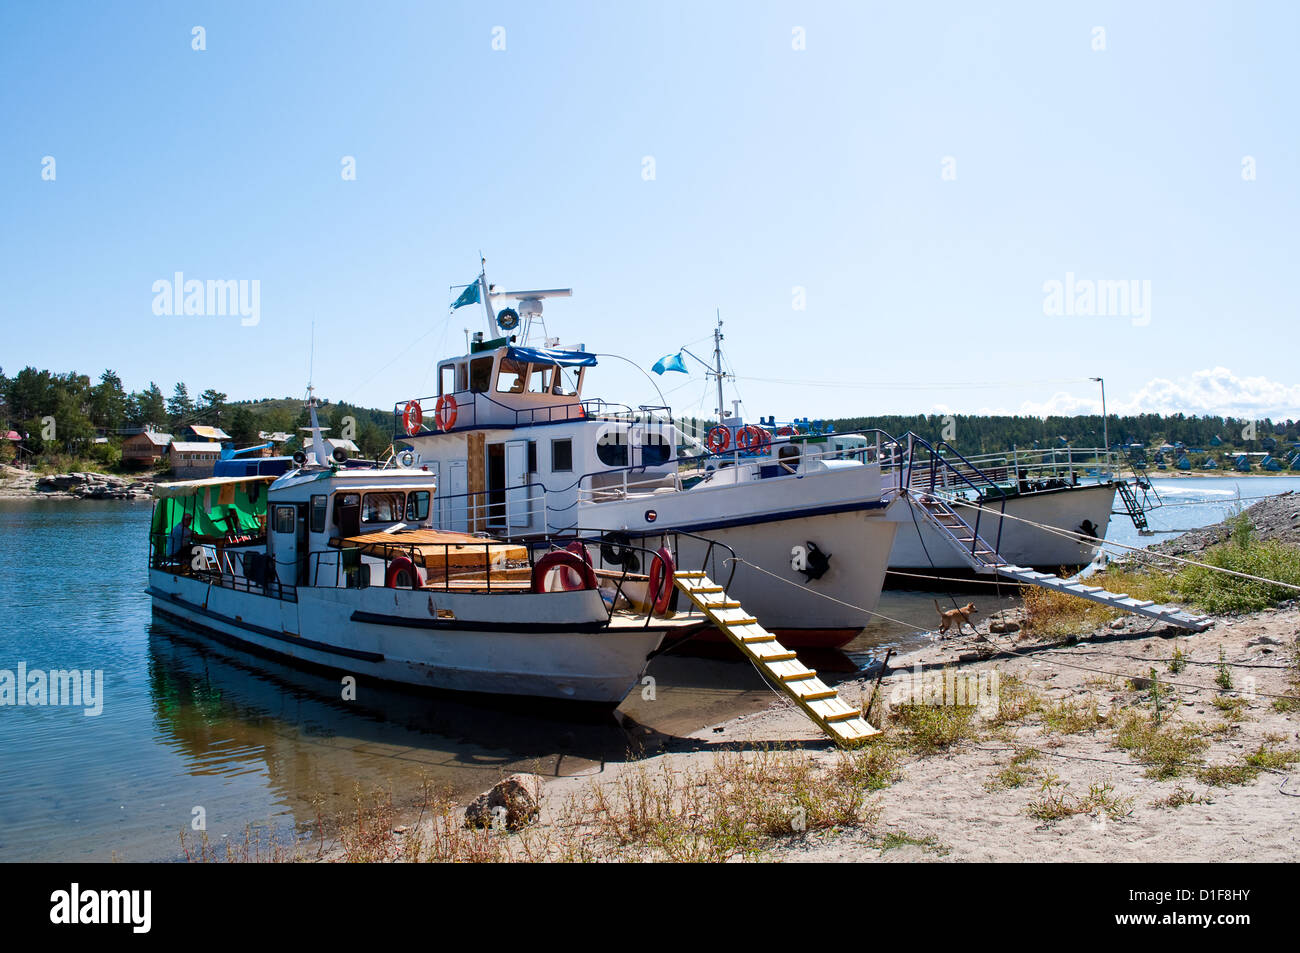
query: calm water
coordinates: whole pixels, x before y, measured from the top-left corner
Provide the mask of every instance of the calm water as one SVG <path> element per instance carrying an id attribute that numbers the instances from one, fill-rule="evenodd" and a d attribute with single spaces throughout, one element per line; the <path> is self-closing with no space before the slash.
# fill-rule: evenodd
<path id="1" fill-rule="evenodd" d="M 503 712 L 427 696 L 365 688 L 358 702 L 340 701 L 337 680 L 309 675 L 225 648 L 161 619 L 154 621 L 144 588 L 149 504 L 0 500 L 0 669 L 101 669 L 104 677 L 104 712 L 93 718 L 72 707 L 0 707 L 0 861 L 44 859 L 135 860 L 174 859 L 196 806 L 205 809 L 209 839 L 244 839 L 246 829 L 286 837 L 312 829 L 318 813 L 346 810 L 359 787 L 390 787 L 399 802 L 412 800 L 424 779 L 460 795 L 485 789 L 505 770 L 519 769 L 554 775 L 595 773 L 635 748 L 766 706 L 773 696 L 747 663 L 663 656 L 650 668 L 659 683 L 655 701 L 633 695 L 607 724 L 574 724 L 530 712 Z M 1240 496 L 1256 496 L 1300 487 L 1298 478 L 1178 479 L 1155 484 L 1167 505 L 1150 516 L 1157 529 L 1185 529 L 1221 520 Z M 885 645 L 909 646 L 935 624 L 932 594 L 890 591 L 878 610 L 902 623 L 876 622 L 844 653 L 811 660 L 820 670 L 851 673 Z M 1111 537 L 1135 546 L 1168 537 L 1138 537 L 1126 519 L 1114 518 Z M 992 596 L 980 596 L 981 611 L 992 611 Z"/>

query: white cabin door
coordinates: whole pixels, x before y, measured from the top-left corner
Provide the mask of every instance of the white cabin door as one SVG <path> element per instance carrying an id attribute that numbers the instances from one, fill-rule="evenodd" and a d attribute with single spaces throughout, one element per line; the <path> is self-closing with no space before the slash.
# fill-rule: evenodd
<path id="1" fill-rule="evenodd" d="M 468 491 L 467 466 L 466 461 L 451 461 L 448 468 L 447 493 L 443 501 L 445 507 L 443 525 L 450 530 L 458 532 L 467 532 L 469 524 L 466 495 Z"/>
<path id="2" fill-rule="evenodd" d="M 298 539 L 300 530 L 297 508 L 294 504 L 272 504 L 270 518 L 271 531 L 270 535 L 271 543 L 270 551 L 275 563 L 275 575 L 283 585 L 297 585 L 299 573 L 299 554 Z"/>
<path id="3" fill-rule="evenodd" d="M 528 482 L 528 440 L 518 440 L 505 443 L 505 472 L 507 527 L 512 529 L 529 527 L 531 522 Z"/>

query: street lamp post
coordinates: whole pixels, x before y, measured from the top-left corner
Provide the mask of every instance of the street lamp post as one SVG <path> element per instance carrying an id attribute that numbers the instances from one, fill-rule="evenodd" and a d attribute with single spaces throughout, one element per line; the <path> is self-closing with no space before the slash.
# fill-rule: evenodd
<path id="1" fill-rule="evenodd" d="M 1089 379 L 1100 384 L 1103 416 L 1103 439 L 1105 450 L 1105 458 L 1108 468 L 1110 450 L 1108 436 L 1108 420 L 1106 411 L 1104 379 L 1100 377 L 1094 377 Z"/>

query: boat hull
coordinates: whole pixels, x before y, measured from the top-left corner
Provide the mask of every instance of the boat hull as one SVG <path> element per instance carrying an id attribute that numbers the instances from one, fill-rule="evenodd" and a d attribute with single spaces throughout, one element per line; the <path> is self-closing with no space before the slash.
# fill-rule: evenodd
<path id="1" fill-rule="evenodd" d="M 650 655 L 664 639 L 664 625 L 606 627 L 598 592 L 553 592 L 538 597 L 488 596 L 492 610 L 519 618 L 476 619 L 473 596 L 424 590 L 299 588 L 296 602 L 213 585 L 199 579 L 152 570 L 150 590 L 156 610 L 191 627 L 212 632 L 223 640 L 311 668 L 415 687 L 468 693 L 538 698 L 617 706 L 640 679 Z"/>
<path id="2" fill-rule="evenodd" d="M 1090 564 L 1100 548 L 1100 541 L 1081 542 L 1020 521 L 1024 519 L 1077 533 L 1085 518 L 1093 523 L 1100 538 L 1105 537 L 1116 492 L 1114 485 L 1101 484 L 1046 491 L 1008 498 L 1004 512 L 1015 519 L 1001 520 L 1001 534 L 998 538 L 998 505 L 987 506 L 980 519 L 979 535 L 1008 562 L 1054 573 L 1063 567 L 1075 568 Z M 898 496 L 888 505 L 888 518 L 899 526 L 889 561 L 890 570 L 921 575 L 948 575 L 962 577 L 973 575 L 971 567 L 955 550 L 952 541 L 917 514 L 915 521 L 907 500 Z M 958 506 L 956 511 L 973 527 L 977 510 Z M 907 578 L 894 577 L 890 584 L 907 585 Z"/>
<path id="3" fill-rule="evenodd" d="M 802 647 L 839 647 L 852 639 L 870 622 L 880 596 L 898 524 L 888 519 L 880 494 L 880 473 L 876 467 L 854 466 L 803 475 L 736 483 L 585 505 L 578 510 L 581 524 L 592 532 L 617 528 L 638 533 L 675 530 L 699 534 L 731 548 L 738 558 L 734 571 L 723 559 L 730 554 L 716 546 L 705 569 L 766 628 Z M 676 540 L 680 568 L 700 569 L 708 552 L 708 542 L 681 534 Z M 829 556 L 825 571 L 817 575 L 813 551 Z M 705 633 L 699 639 L 724 638 Z"/>

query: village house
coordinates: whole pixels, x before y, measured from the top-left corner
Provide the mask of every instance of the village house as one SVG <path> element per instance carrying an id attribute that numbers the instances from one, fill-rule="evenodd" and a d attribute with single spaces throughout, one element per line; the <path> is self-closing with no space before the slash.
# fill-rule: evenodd
<path id="1" fill-rule="evenodd" d="M 212 476 L 215 464 L 222 449 L 220 443 L 180 441 L 173 440 L 168 447 L 168 456 L 173 476 L 179 479 L 194 479 Z"/>
<path id="2" fill-rule="evenodd" d="M 122 444 L 122 462 L 127 465 L 145 467 L 157 465 L 167 453 L 168 447 L 173 440 L 173 435 L 147 430 L 126 437 Z"/>

